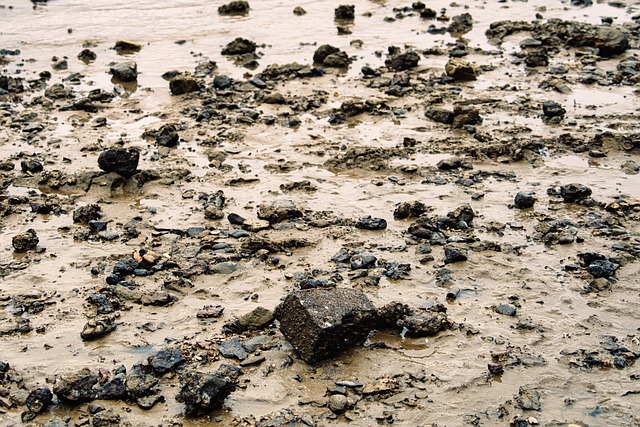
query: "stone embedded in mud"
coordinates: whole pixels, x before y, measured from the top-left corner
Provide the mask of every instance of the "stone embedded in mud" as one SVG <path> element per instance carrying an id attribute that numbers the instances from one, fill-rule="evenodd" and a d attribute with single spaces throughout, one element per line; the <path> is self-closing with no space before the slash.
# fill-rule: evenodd
<path id="1" fill-rule="evenodd" d="M 355 225 L 356 228 L 366 230 L 382 230 L 387 228 L 387 221 L 382 218 L 373 218 L 369 215 L 364 217 L 359 218 Z"/>
<path id="2" fill-rule="evenodd" d="M 114 413 L 112 409 L 104 410 L 99 412 L 94 415 L 92 422 L 92 427 L 119 427 L 121 419 L 119 414 Z"/>
<path id="3" fill-rule="evenodd" d="M 239 337 L 235 337 L 223 341 L 218 344 L 217 348 L 221 355 L 227 358 L 234 358 L 240 360 L 245 360 L 248 356 L 248 354 L 240 341 Z"/>
<path id="4" fill-rule="evenodd" d="M 539 48 L 531 50 L 527 52 L 524 59 L 525 63 L 528 67 L 532 67 L 547 66 L 549 63 L 549 57 L 548 50 L 544 47 Z"/>
<path id="5" fill-rule="evenodd" d="M 217 305 L 206 305 L 196 313 L 196 317 L 200 319 L 217 318 L 221 317 L 224 311 L 224 307 Z"/>
<path id="6" fill-rule="evenodd" d="M 457 245 L 450 244 L 444 247 L 444 264 L 448 264 L 458 262 L 466 261 L 468 258 L 467 254 L 468 252 L 466 248 L 461 247 Z"/>
<path id="7" fill-rule="evenodd" d="M 98 55 L 94 52 L 88 49 L 84 49 L 77 55 L 78 59 L 85 63 L 89 63 L 96 60 Z"/>
<path id="8" fill-rule="evenodd" d="M 429 209 L 425 204 L 419 201 L 410 201 L 408 202 L 403 202 L 398 204 L 395 209 L 393 215 L 395 219 L 399 220 L 411 218 L 416 218 L 427 212 Z"/>
<path id="9" fill-rule="evenodd" d="M 367 269 L 374 266 L 377 260 L 377 258 L 368 251 L 362 251 L 355 254 L 350 257 L 350 266 L 352 270 Z"/>
<path id="10" fill-rule="evenodd" d="M 102 377 L 99 373 L 94 373 L 86 368 L 78 372 L 60 378 L 53 390 L 57 397 L 65 402 L 74 403 L 88 402 L 95 399 L 96 394 L 95 387 L 100 381 Z"/>
<path id="11" fill-rule="evenodd" d="M 440 108 L 429 108 L 425 113 L 426 117 L 436 122 L 446 124 L 452 124 L 454 119 L 454 112 Z"/>
<path id="12" fill-rule="evenodd" d="M 110 71 L 114 78 L 115 79 L 122 82 L 132 82 L 137 80 L 138 75 L 136 62 L 130 61 L 126 61 L 128 62 L 114 64 L 110 69 Z"/>
<path id="13" fill-rule="evenodd" d="M 39 242 L 39 239 L 34 229 L 28 229 L 26 232 L 15 235 L 12 239 L 12 245 L 15 252 L 25 252 L 32 249 L 36 248 Z"/>
<path id="14" fill-rule="evenodd" d="M 300 218 L 304 215 L 302 211 L 293 200 L 283 200 L 281 201 L 276 201 L 270 204 L 262 204 L 258 206 L 257 213 L 258 218 L 266 220 L 272 224 L 281 222 L 286 220 Z"/>
<path id="15" fill-rule="evenodd" d="M 49 388 L 39 388 L 31 391 L 26 399 L 26 405 L 28 410 L 36 414 L 40 413 L 45 410 L 53 400 L 53 394 Z"/>
<path id="16" fill-rule="evenodd" d="M 327 56 L 340 52 L 340 49 L 330 45 L 327 44 L 319 46 L 314 53 L 313 57 L 313 61 L 317 63 L 323 63 Z"/>
<path id="17" fill-rule="evenodd" d="M 554 101 L 548 100 L 543 103 L 542 107 L 543 109 L 543 113 L 546 118 L 560 117 L 564 117 L 566 111 L 561 105 Z"/>
<path id="18" fill-rule="evenodd" d="M 226 45 L 221 52 L 224 55 L 240 55 L 255 52 L 256 48 L 256 43 L 250 40 L 239 37 L 234 40 Z"/>
<path id="19" fill-rule="evenodd" d="M 609 278 L 615 276 L 617 269 L 619 268 L 619 264 L 614 263 L 608 260 L 595 260 L 589 264 L 588 269 L 589 273 L 595 278 Z"/>
<path id="20" fill-rule="evenodd" d="M 473 166 L 469 160 L 459 157 L 455 156 L 444 159 L 440 160 L 435 166 L 440 170 L 446 170 L 461 169 L 459 168 L 466 169 L 473 169 Z"/>
<path id="21" fill-rule="evenodd" d="M 249 13 L 250 7 L 249 2 L 242 0 L 237 1 L 233 1 L 227 4 L 222 5 L 218 9 L 218 13 L 223 15 L 245 14 Z"/>
<path id="22" fill-rule="evenodd" d="M 206 219 L 215 220 L 219 220 L 224 218 L 224 211 L 219 207 L 214 205 L 210 205 L 205 208 L 204 215 Z"/>
<path id="23" fill-rule="evenodd" d="M 529 410 L 540 411 L 542 407 L 541 404 L 541 397 L 540 392 L 530 387 L 526 386 L 521 386 L 519 389 L 518 394 L 515 398 L 516 404 L 523 410 Z"/>
<path id="24" fill-rule="evenodd" d="M 527 209 L 533 207 L 535 203 L 536 199 L 534 195 L 530 192 L 525 192 L 519 191 L 514 198 L 514 206 L 519 209 Z"/>
<path id="25" fill-rule="evenodd" d="M 74 210 L 72 215 L 74 223 L 78 223 L 87 224 L 91 221 L 97 220 L 102 217 L 101 212 L 100 214 L 101 209 L 100 205 L 96 204 L 89 204 L 84 206 L 79 207 Z"/>
<path id="26" fill-rule="evenodd" d="M 179 349 L 164 349 L 149 358 L 149 364 L 153 370 L 158 375 L 162 375 L 175 369 L 186 361 L 182 353 Z"/>
<path id="27" fill-rule="evenodd" d="M 340 52 L 333 53 L 329 55 L 323 60 L 322 64 L 328 67 L 339 68 L 348 68 L 350 61 L 348 55 L 342 51 L 338 51 Z"/>
<path id="28" fill-rule="evenodd" d="M 445 67 L 445 71 L 447 75 L 455 80 L 464 81 L 476 80 L 477 78 L 475 68 L 469 63 L 458 58 L 451 58 L 447 63 Z"/>
<path id="29" fill-rule="evenodd" d="M 43 165 L 40 161 L 31 159 L 32 160 L 22 160 L 21 163 L 21 169 L 23 172 L 34 173 L 40 172 L 44 170 Z"/>
<path id="30" fill-rule="evenodd" d="M 103 152 L 99 155 L 98 162 L 99 168 L 108 173 L 114 172 L 126 178 L 130 177 L 136 173 L 140 155 L 139 149 L 133 147 L 128 149 L 120 148 L 109 149 Z"/>
<path id="31" fill-rule="evenodd" d="M 238 319 L 227 326 L 233 331 L 237 333 L 241 333 L 247 331 L 261 330 L 270 324 L 273 320 L 273 312 L 263 307 L 259 306 L 253 310 L 243 315 Z"/>
<path id="32" fill-rule="evenodd" d="M 467 125 L 477 125 L 482 124 L 483 120 L 478 109 L 473 107 L 456 104 L 453 111 L 454 117 L 452 124 L 452 128 L 461 128 Z"/>
<path id="33" fill-rule="evenodd" d="M 420 60 L 419 54 L 411 50 L 409 50 L 402 53 L 393 56 L 389 59 L 385 61 L 385 65 L 389 68 L 394 71 L 404 71 L 408 70 L 417 66 Z"/>
<path id="34" fill-rule="evenodd" d="M 339 5 L 334 11 L 334 16 L 336 20 L 355 20 L 355 5 Z"/>
<path id="35" fill-rule="evenodd" d="M 114 48 L 117 53 L 122 54 L 139 52 L 142 48 L 142 45 L 136 43 L 123 40 L 119 40 L 115 42 Z"/>
<path id="36" fill-rule="evenodd" d="M 410 316 L 414 314 L 414 310 L 406 304 L 398 301 L 393 301 L 389 303 L 378 309 L 378 324 L 382 327 L 393 327 L 397 326 L 399 320 L 406 316 Z"/>
<path id="37" fill-rule="evenodd" d="M 301 16 L 306 14 L 307 13 L 305 9 L 300 6 L 297 6 L 293 9 L 293 13 L 298 16 Z"/>
<path id="38" fill-rule="evenodd" d="M 158 130 L 156 136 L 155 140 L 157 145 L 168 147 L 175 147 L 178 143 L 180 138 L 177 131 L 176 127 L 172 124 L 165 124 Z"/>
<path id="39" fill-rule="evenodd" d="M 630 47 L 628 35 L 618 27 L 606 26 L 601 26 L 598 30 L 595 40 L 595 47 L 599 49 L 598 54 L 603 57 L 609 57 L 621 54 L 625 52 Z"/>
<path id="40" fill-rule="evenodd" d="M 517 309 L 514 305 L 510 304 L 500 304 L 495 308 L 495 312 L 499 314 L 512 317 L 516 315 L 517 311 Z"/>
<path id="41" fill-rule="evenodd" d="M 448 28 L 448 31 L 453 34 L 460 34 L 458 35 L 464 34 L 472 30 L 473 26 L 473 18 L 469 13 L 465 13 L 460 15 L 454 16 L 451 23 Z"/>
<path id="42" fill-rule="evenodd" d="M 271 92 L 273 93 L 268 94 L 263 98 L 263 102 L 267 104 L 286 104 L 286 100 L 284 96 L 279 92 Z"/>
<path id="43" fill-rule="evenodd" d="M 454 211 L 447 213 L 447 218 L 451 220 L 452 222 L 451 226 L 456 227 L 454 228 L 464 229 L 472 226 L 473 219 L 475 218 L 475 214 L 473 210 L 469 204 L 464 204 L 454 210 Z"/>
<path id="44" fill-rule="evenodd" d="M 576 183 L 571 183 L 560 187 L 560 195 L 565 202 L 572 203 L 581 201 L 591 196 L 592 190 L 588 187 L 582 184 Z"/>
<path id="45" fill-rule="evenodd" d="M 433 311 L 428 311 L 421 313 L 416 313 L 404 316 L 399 320 L 397 321 L 397 325 L 406 329 L 411 335 L 419 337 L 432 336 L 443 330 L 448 329 L 452 323 L 448 318 L 445 313 Z"/>
<path id="46" fill-rule="evenodd" d="M 197 372 L 187 373 L 180 378 L 181 388 L 176 397 L 176 401 L 185 404 L 185 414 L 190 416 L 205 415 L 212 412 L 213 410 L 221 408 L 226 398 L 235 390 L 237 377 L 241 374 L 239 369 L 229 365 L 222 365 L 216 372 L 212 374 Z"/>
<path id="47" fill-rule="evenodd" d="M 351 346 L 361 344 L 375 326 L 377 319 L 376 310 L 365 294 L 358 290 L 341 288 L 336 289 L 319 288 L 291 292 L 286 296 L 285 300 L 275 308 L 274 317 L 280 322 L 280 329 L 285 337 L 299 353 L 303 360 L 312 363 L 330 357 Z"/>
<path id="48" fill-rule="evenodd" d="M 340 414 L 346 411 L 348 403 L 347 395 L 339 394 L 332 394 L 329 398 L 327 405 L 332 412 L 336 414 Z"/>
<path id="49" fill-rule="evenodd" d="M 180 95 L 193 92 L 196 92 L 200 90 L 200 86 L 198 82 L 195 78 L 188 76 L 184 76 L 180 75 L 173 78 L 169 81 L 169 87 L 172 95 Z"/>
<path id="50" fill-rule="evenodd" d="M 107 335 L 112 332 L 116 329 L 115 318 L 112 316 L 105 315 L 101 315 L 89 320 L 85 325 L 80 335 L 81 335 L 82 340 L 86 341 L 95 340 Z"/>
<path id="51" fill-rule="evenodd" d="M 160 381 L 150 373 L 150 367 L 137 364 L 130 369 L 126 376 L 126 382 L 125 382 L 128 393 L 134 398 L 139 398 L 155 394 L 155 388 Z"/>

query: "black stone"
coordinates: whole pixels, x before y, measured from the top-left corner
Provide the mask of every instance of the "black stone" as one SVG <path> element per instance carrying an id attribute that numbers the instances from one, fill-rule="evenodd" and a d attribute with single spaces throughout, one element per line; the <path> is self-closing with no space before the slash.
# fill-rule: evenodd
<path id="1" fill-rule="evenodd" d="M 571 183 L 560 187 L 560 195 L 565 202 L 575 202 L 580 201 L 592 195 L 592 190 L 588 187 L 582 184 Z"/>
<path id="2" fill-rule="evenodd" d="M 104 151 L 99 155 L 98 164 L 101 169 L 106 172 L 114 172 L 119 174 L 124 177 L 130 177 L 136 173 L 140 155 L 139 149 L 131 148 L 127 149 L 123 148 L 116 148 Z"/>
<path id="3" fill-rule="evenodd" d="M 558 117 L 562 117 L 566 114 L 566 110 L 559 104 L 554 101 L 548 100 L 543 103 L 542 109 L 543 107 L 543 113 L 546 118 Z"/>
<path id="4" fill-rule="evenodd" d="M 387 223 L 385 219 L 379 218 L 373 218 L 370 216 L 366 216 L 359 219 L 355 224 L 356 228 L 367 230 L 381 230 L 387 228 Z"/>
<path id="5" fill-rule="evenodd" d="M 533 207 L 535 203 L 536 199 L 532 193 L 526 192 L 518 192 L 514 199 L 514 206 L 519 209 L 525 209 Z"/>
<path id="6" fill-rule="evenodd" d="M 186 361 L 181 351 L 177 349 L 163 349 L 149 359 L 149 364 L 153 370 L 158 375 L 162 375 L 175 369 Z"/>
<path id="7" fill-rule="evenodd" d="M 41 388 L 31 391 L 26 399 L 26 405 L 29 410 L 30 411 L 37 414 L 42 412 L 47 409 L 47 408 L 53 399 L 53 394 L 50 389 L 46 388 Z"/>
<path id="8" fill-rule="evenodd" d="M 339 5 L 334 11 L 335 19 L 340 20 L 355 20 L 355 5 Z"/>
<path id="9" fill-rule="evenodd" d="M 176 397 L 176 401 L 185 404 L 185 413 L 190 416 L 210 414 L 213 410 L 221 408 L 225 399 L 236 389 L 236 380 L 240 373 L 239 369 L 229 365 L 222 365 L 215 373 L 211 374 L 198 372 L 188 373 L 181 378 L 181 387 L 179 392 Z"/>
<path id="10" fill-rule="evenodd" d="M 244 54 L 251 53 L 255 52 L 257 46 L 255 42 L 239 37 L 234 40 L 226 45 L 223 49 L 221 53 L 224 55 L 239 55 Z"/>
<path id="11" fill-rule="evenodd" d="M 595 260 L 589 264 L 588 269 L 589 273 L 595 278 L 607 278 L 615 276 L 616 272 L 620 265 L 607 260 Z"/>
<path id="12" fill-rule="evenodd" d="M 110 71 L 114 78 L 122 82 L 132 82 L 137 80 L 138 73 L 137 70 L 137 64 L 132 61 L 112 65 Z"/>
<path id="13" fill-rule="evenodd" d="M 193 92 L 196 92 L 200 90 L 200 86 L 196 79 L 192 77 L 186 76 L 176 76 L 169 81 L 169 87 L 172 95 L 180 95 Z"/>
<path id="14" fill-rule="evenodd" d="M 180 138 L 178 134 L 175 126 L 171 124 L 165 124 L 157 132 L 155 140 L 157 145 L 168 147 L 173 147 L 177 145 Z"/>
<path id="15" fill-rule="evenodd" d="M 39 242 L 39 239 L 34 229 L 28 229 L 26 232 L 15 235 L 12 239 L 12 245 L 16 253 L 17 252 L 25 252 L 36 248 Z"/>

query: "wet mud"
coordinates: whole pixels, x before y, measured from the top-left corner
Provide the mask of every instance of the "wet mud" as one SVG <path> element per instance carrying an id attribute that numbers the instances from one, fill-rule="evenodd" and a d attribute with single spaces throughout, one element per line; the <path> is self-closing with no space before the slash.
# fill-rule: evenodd
<path id="1" fill-rule="evenodd" d="M 640 184 L 638 108 L 640 5 L 632 1 L 541 1 L 403 2 L 399 1 L 311 2 L 105 2 L 0 0 L 0 356 L 0 426 L 234 425 L 241 426 L 341 425 L 458 426 L 640 426 L 639 320 Z M 288 298 L 314 289 L 353 297 L 334 302 L 346 313 L 334 349 L 307 321 L 282 328 L 323 343 L 323 351 L 286 339 L 281 328 Z M 348 310 L 367 306 L 366 322 Z"/>

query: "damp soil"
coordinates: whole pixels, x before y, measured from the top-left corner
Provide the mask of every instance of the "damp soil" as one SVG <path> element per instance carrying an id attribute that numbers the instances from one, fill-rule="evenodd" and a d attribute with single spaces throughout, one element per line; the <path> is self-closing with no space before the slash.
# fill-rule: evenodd
<path id="1" fill-rule="evenodd" d="M 251 2 L 248 14 L 219 15 L 220 2 L 186 1 L 0 1 L 0 77 L 5 78 L 0 95 L 0 160 L 3 164 L 0 211 L 0 360 L 11 365 L 0 385 L 0 426 L 22 425 L 26 393 L 37 388 L 54 388 L 61 378 L 85 368 L 111 376 L 120 365 L 129 370 L 165 348 L 180 348 L 188 363 L 158 378 L 164 400 L 146 411 L 130 400 L 101 400 L 73 405 L 57 399 L 27 424 L 44 425 L 57 416 L 70 426 L 89 424 L 97 405 L 119 414 L 121 425 L 344 425 L 455 426 L 459 425 L 640 426 L 640 315 L 638 255 L 640 251 L 639 3 L 631 1 L 493 1 L 449 2 L 355 1 L 354 20 L 334 20 L 335 1 Z M 374 331 L 364 344 L 313 365 L 305 363 L 279 332 L 277 322 L 251 332 L 230 332 L 223 326 L 260 306 L 273 310 L 288 293 L 300 287 L 299 275 L 363 291 L 378 308 L 395 300 L 420 310 L 442 303 L 453 326 L 430 337 L 415 337 L 398 325 Z M 244 367 L 237 388 L 218 411 L 190 418 L 175 398 L 184 371 L 214 372 L 221 363 L 240 364 L 222 355 L 217 344 L 237 334 L 243 342 L 260 335 L 267 341 L 250 356 L 265 356 L 257 365 Z M 155 252 L 167 268 L 126 278 L 133 296 L 121 290 L 114 331 L 95 340 L 83 340 L 80 332 L 97 311 L 91 295 L 113 295 L 108 279 L 117 262 L 146 252 Z M 410 232 L 418 217 L 395 219 L 396 207 L 416 200 L 428 207 L 420 219 L 446 215 L 467 203 L 475 213 L 473 223 L 431 239 Z M 556 20 L 616 29 L 628 40 L 621 52 L 607 55 L 599 41 L 582 43 L 532 27 Z M 139 149 L 138 173 L 128 178 L 98 168 L 100 153 L 114 146 Z M 362 273 L 331 260 L 342 248 L 373 253 L 378 263 Z M 315 50 L 327 43 L 347 53 L 348 68 L 312 63 Z M 287 201 L 302 214 L 265 224 L 257 221 L 262 207 Z M 469 81 L 447 76 L 445 69 L 453 56 L 472 65 L 477 79 Z M 74 211 L 96 203 L 106 230 L 74 220 Z M 254 55 L 221 55 L 222 48 L 240 36 L 258 45 Z M 196 80 L 199 90 L 173 96 L 166 72 Z M 404 70 L 394 70 L 384 61 L 407 50 L 418 53 L 419 63 Z M 137 80 L 118 82 L 109 72 L 114 63 L 136 62 Z M 11 239 L 31 228 L 38 234 L 37 247 L 16 253 Z M 586 260 L 592 253 L 616 266 L 615 272 L 599 278 Z M 531 27 L 490 38 L 496 21 L 525 22 Z M 574 201 L 562 196 L 561 187 L 576 183 L 591 188 L 591 195 Z M 464 245 L 467 260 L 445 264 L 444 245 Z M 158 130 L 171 123 L 180 140 L 170 147 L 158 144 Z M 454 18 L 469 13 L 473 27 L 463 34 L 447 31 Z M 386 219 L 385 229 L 364 230 L 354 225 L 363 216 Z M 536 204 L 524 210 L 513 204 L 518 192 L 533 194 Z M 211 305 L 225 308 L 220 318 L 197 317 L 199 310 Z M 542 45 L 547 63 L 531 67 L 525 61 Z M 433 120 L 433 108 L 454 114 L 461 124 Z M 229 221 L 228 214 L 238 214 L 255 225 L 243 228 Z M 333 395 L 347 395 L 347 408 L 336 409 L 330 401 Z M 556 116 L 542 108 L 548 100 L 565 110 Z M 58 97 L 44 93 L 58 83 L 69 92 Z M 503 303 L 517 308 L 514 317 L 496 312 Z M 77 59 L 83 48 L 96 54 L 92 61 Z M 405 274 L 388 274 L 391 265 L 405 265 Z M 116 49 L 118 39 L 132 42 L 134 49 Z M 425 7 L 436 11 L 436 19 L 420 17 Z M 90 108 L 78 101 L 93 96 Z"/>

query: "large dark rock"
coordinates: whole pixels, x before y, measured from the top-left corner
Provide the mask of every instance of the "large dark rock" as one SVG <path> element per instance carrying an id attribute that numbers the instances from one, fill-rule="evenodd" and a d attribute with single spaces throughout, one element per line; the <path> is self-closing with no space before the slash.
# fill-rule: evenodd
<path id="1" fill-rule="evenodd" d="M 240 373 L 239 369 L 229 365 L 222 365 L 215 373 L 211 374 L 198 372 L 188 373 L 181 378 L 181 388 L 176 397 L 177 401 L 185 404 L 185 413 L 192 416 L 199 415 L 205 415 L 212 412 L 213 410 L 221 408 L 225 399 L 235 390 L 237 377 Z"/>
<path id="2" fill-rule="evenodd" d="M 576 183 L 571 183 L 560 187 L 560 194 L 564 201 L 569 203 L 576 202 L 583 200 L 592 195 L 592 190 L 588 187 L 582 184 Z"/>
<path id="3" fill-rule="evenodd" d="M 447 124 L 452 124 L 454 119 L 454 114 L 452 111 L 440 108 L 430 108 L 425 111 L 425 117 L 437 122 Z"/>
<path id="4" fill-rule="evenodd" d="M 595 39 L 595 47 L 599 49 L 598 54 L 603 57 L 610 57 L 624 53 L 629 47 L 629 40 L 627 34 L 617 27 L 608 27 L 604 26 L 599 28 L 598 32 Z"/>
<path id="5" fill-rule="evenodd" d="M 462 60 L 458 58 L 453 58 L 448 61 L 445 67 L 445 71 L 447 75 L 455 80 L 464 81 L 477 80 L 476 72 L 473 66 L 467 62 Z"/>
<path id="6" fill-rule="evenodd" d="M 49 388 L 39 388 L 31 391 L 26 399 L 26 405 L 30 412 L 37 414 L 46 410 L 49 405 L 53 399 L 53 394 Z"/>
<path id="7" fill-rule="evenodd" d="M 221 53 L 224 55 L 240 55 L 255 52 L 256 48 L 256 43 L 250 40 L 239 37 L 234 40 L 226 45 L 223 49 Z"/>
<path id="8" fill-rule="evenodd" d="M 519 191 L 514 198 L 514 206 L 519 209 L 525 209 L 533 207 L 535 203 L 536 199 L 532 193 Z"/>
<path id="9" fill-rule="evenodd" d="M 314 53 L 313 57 L 313 61 L 317 63 L 323 63 L 326 58 L 330 55 L 340 52 L 340 49 L 330 45 L 326 44 L 318 47 Z"/>
<path id="10" fill-rule="evenodd" d="M 149 364 L 155 373 L 159 375 L 162 375 L 178 367 L 186 361 L 181 351 L 177 349 L 163 349 L 149 359 Z"/>
<path id="11" fill-rule="evenodd" d="M 155 140 L 157 145 L 168 147 L 173 147 L 177 145 L 180 139 L 179 135 L 175 126 L 171 124 L 165 124 L 157 132 Z"/>
<path id="12" fill-rule="evenodd" d="M 385 65 L 392 70 L 397 71 L 403 71 L 408 70 L 417 66 L 420 60 L 419 54 L 414 51 L 409 50 L 394 56 L 389 59 L 385 61 Z"/>
<path id="13" fill-rule="evenodd" d="M 122 82 L 129 82 L 136 81 L 138 75 L 137 68 L 137 64 L 132 61 L 126 61 L 128 62 L 114 64 L 110 69 L 110 71 L 114 78 Z"/>
<path id="14" fill-rule="evenodd" d="M 135 174 L 138 165 L 140 154 L 139 150 L 135 148 L 115 148 L 104 151 L 100 154 L 98 160 L 98 164 L 101 169 L 106 172 L 114 172 L 125 177 L 130 177 Z"/>
<path id="15" fill-rule="evenodd" d="M 34 229 L 28 229 L 26 232 L 15 235 L 12 239 L 12 245 L 16 253 L 17 252 L 25 252 L 32 249 L 36 248 L 39 242 L 39 239 Z"/>
<path id="16" fill-rule="evenodd" d="M 566 110 L 559 104 L 554 101 L 548 100 L 543 103 L 543 113 L 546 118 L 562 117 L 566 114 Z"/>
<path id="17" fill-rule="evenodd" d="M 94 373 L 86 368 L 79 372 L 60 378 L 54 388 L 54 393 L 63 401 L 74 403 L 88 402 L 94 400 L 96 396 L 96 391 L 94 387 L 99 383 L 102 377 L 99 373 Z"/>
<path id="18" fill-rule="evenodd" d="M 290 343 L 296 348 L 303 359 L 310 363 L 330 357 L 351 346 L 360 344 L 366 340 L 368 334 L 375 326 L 377 318 L 375 308 L 363 292 L 355 289 L 334 289 L 319 288 L 291 292 L 276 308 L 274 314 L 280 323 L 280 330 Z"/>
<path id="19" fill-rule="evenodd" d="M 218 8 L 218 13 L 222 15 L 233 15 L 238 14 L 240 15 L 249 13 L 250 7 L 249 2 L 242 0 L 238 1 L 233 1 L 227 4 L 223 5 Z"/>
<path id="20" fill-rule="evenodd" d="M 117 53 L 122 54 L 129 54 L 138 52 L 142 49 L 142 45 L 132 42 L 123 40 L 119 40 L 115 42 L 114 49 Z"/>
<path id="21" fill-rule="evenodd" d="M 611 277 L 615 275 L 618 268 L 619 268 L 619 264 L 614 263 L 608 260 L 595 260 L 589 264 L 588 269 L 589 273 L 595 278 L 607 278 Z"/>
<path id="22" fill-rule="evenodd" d="M 355 5 L 339 5 L 334 11 L 334 15 L 335 19 L 340 20 L 355 20 Z"/>
<path id="23" fill-rule="evenodd" d="M 395 209 L 393 215 L 395 219 L 399 220 L 411 218 L 416 218 L 427 212 L 429 209 L 425 204 L 419 201 L 409 201 L 407 202 L 403 202 L 398 204 Z"/>
<path id="24" fill-rule="evenodd" d="M 193 92 L 196 92 L 200 90 L 199 84 L 195 78 L 188 76 L 176 76 L 170 80 L 169 84 L 170 90 L 172 95 L 180 95 Z"/>

